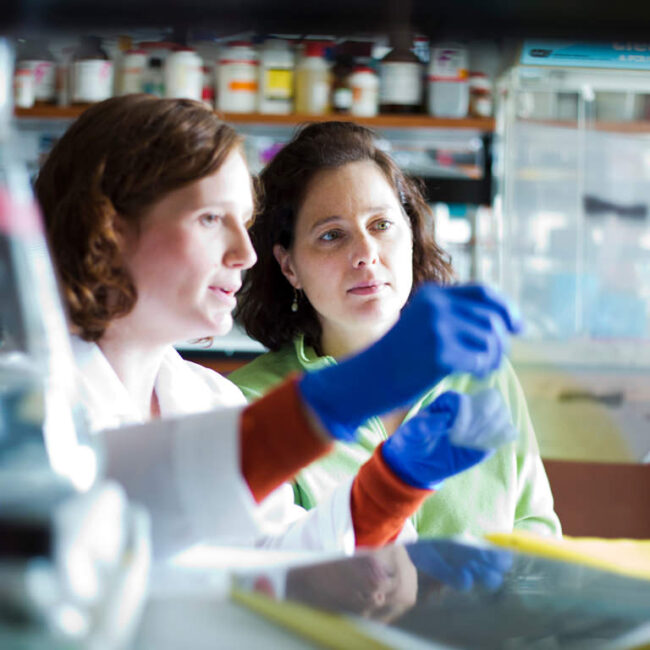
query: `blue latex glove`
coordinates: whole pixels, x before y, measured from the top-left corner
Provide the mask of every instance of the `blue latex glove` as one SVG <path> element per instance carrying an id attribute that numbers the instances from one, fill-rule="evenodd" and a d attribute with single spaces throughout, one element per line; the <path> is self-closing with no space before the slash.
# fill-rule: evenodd
<path id="1" fill-rule="evenodd" d="M 444 583 L 459 591 L 468 591 L 478 586 L 492 592 L 502 585 L 504 575 L 509 571 L 513 563 L 512 552 L 500 549 L 481 548 L 454 542 L 437 540 L 409 545 L 406 548 L 410 558 L 418 570 L 440 582 Z"/>
<path id="2" fill-rule="evenodd" d="M 511 422 L 510 415 L 498 391 L 494 389 L 487 389 L 473 395 L 468 395 L 450 391 L 444 393 L 425 409 L 403 424 L 382 446 L 383 458 L 392 471 L 407 484 L 424 489 L 434 489 L 440 487 L 442 481 L 475 465 L 491 455 L 497 447 L 516 438 L 517 432 Z"/>
<path id="3" fill-rule="evenodd" d="M 385 336 L 361 353 L 340 363 L 306 375 L 299 381 L 299 388 L 304 399 L 333 437 L 342 440 L 353 440 L 358 427 L 371 416 L 383 414 L 416 401 L 419 396 L 451 372 L 466 372 L 482 377 L 497 369 L 507 348 L 509 334 L 521 331 L 521 324 L 504 299 L 491 289 L 477 285 L 443 287 L 427 283 L 419 289 L 402 311 L 400 319 Z"/>

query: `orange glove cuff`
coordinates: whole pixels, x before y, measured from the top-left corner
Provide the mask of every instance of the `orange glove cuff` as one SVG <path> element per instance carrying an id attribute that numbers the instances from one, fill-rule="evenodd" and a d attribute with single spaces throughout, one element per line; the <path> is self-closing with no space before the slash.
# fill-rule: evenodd
<path id="1" fill-rule="evenodd" d="M 291 378 L 245 409 L 242 414 L 240 428 L 241 467 L 243 475 L 257 503 L 261 502 L 268 494 L 285 482 L 293 478 L 299 470 L 331 450 L 333 443 L 324 442 L 315 432 L 306 415 L 301 397 L 298 390 L 296 378 Z"/>
<path id="2" fill-rule="evenodd" d="M 396 476 L 385 462 L 379 445 L 368 461 L 362 466 L 352 486 L 351 501 L 351 508 L 357 546 L 379 546 L 394 541 L 401 531 L 407 518 L 412 515 L 432 492 L 428 490 L 409 486 Z"/>

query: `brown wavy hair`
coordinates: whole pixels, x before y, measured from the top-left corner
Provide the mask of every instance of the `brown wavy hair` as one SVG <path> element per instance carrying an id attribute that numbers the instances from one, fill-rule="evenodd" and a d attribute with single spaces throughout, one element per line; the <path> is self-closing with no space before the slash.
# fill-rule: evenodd
<path id="1" fill-rule="evenodd" d="M 360 161 L 373 161 L 384 174 L 394 190 L 410 222 L 413 238 L 413 268 L 414 288 L 426 280 L 446 284 L 452 280 L 453 274 L 449 256 L 436 243 L 432 215 L 418 183 L 406 177 L 389 155 L 379 148 L 373 131 L 351 122 L 328 121 L 308 124 L 300 128 L 289 143 L 280 150 L 258 177 L 258 190 L 261 206 L 249 232 L 258 257 L 256 265 L 246 272 L 235 315 L 250 336 L 274 351 L 289 343 L 299 334 L 304 334 L 308 344 L 320 350 L 321 326 L 317 314 L 306 298 L 301 295 L 298 312 L 289 309 L 294 295 L 293 288 L 284 276 L 273 254 L 273 246 L 278 243 L 288 250 L 293 242 L 295 222 L 310 182 L 318 172 Z"/>
<path id="2" fill-rule="evenodd" d="M 216 172 L 233 149 L 241 144 L 241 137 L 200 102 L 182 99 L 161 99 L 146 95 L 129 95 L 110 99 L 88 108 L 69 128 L 50 153 L 37 178 L 35 188 L 43 213 L 50 245 L 62 286 L 62 292 L 73 330 L 86 340 L 93 341 L 100 339 L 111 321 L 130 312 L 137 300 L 136 288 L 123 262 L 114 222 L 116 214 L 137 226 L 145 209 L 172 191 Z"/>

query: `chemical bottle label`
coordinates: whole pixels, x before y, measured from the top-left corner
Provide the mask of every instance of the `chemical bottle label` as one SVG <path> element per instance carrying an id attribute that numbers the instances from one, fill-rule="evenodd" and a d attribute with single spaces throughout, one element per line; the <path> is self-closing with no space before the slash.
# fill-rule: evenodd
<path id="1" fill-rule="evenodd" d="M 283 99 L 281 100 L 291 99 L 293 95 L 293 70 L 270 68 L 265 70 L 264 75 L 264 94 L 266 99 Z"/>
<path id="2" fill-rule="evenodd" d="M 380 99 L 382 104 L 415 105 L 420 103 L 422 88 L 421 69 L 418 63 L 407 63 L 392 62 L 380 64 Z"/>
<path id="3" fill-rule="evenodd" d="M 235 92 L 253 92 L 253 93 L 257 91 L 257 81 L 231 80 L 228 85 L 228 90 Z"/>

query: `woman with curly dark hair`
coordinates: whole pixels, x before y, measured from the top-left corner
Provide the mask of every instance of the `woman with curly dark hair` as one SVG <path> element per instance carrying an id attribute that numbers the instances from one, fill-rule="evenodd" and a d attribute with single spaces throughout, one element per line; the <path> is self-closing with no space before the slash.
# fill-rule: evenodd
<path id="1" fill-rule="evenodd" d="M 308 513 L 294 504 L 291 486 L 284 483 L 301 467 L 331 450 L 332 439 L 349 440 L 355 434 L 349 423 L 380 411 L 371 380 L 379 365 L 389 377 L 394 367 L 378 347 L 369 357 L 356 357 L 353 367 L 338 366 L 335 373 L 315 374 L 289 382 L 248 408 L 239 389 L 216 372 L 181 359 L 172 343 L 228 333 L 243 272 L 256 261 L 246 227 L 254 212 L 254 193 L 238 135 L 199 102 L 134 95 L 109 99 L 86 110 L 56 144 L 38 176 L 36 187 L 70 319 L 82 399 L 93 431 L 172 416 L 191 415 L 190 424 L 168 426 L 166 435 L 140 437 L 138 430 L 106 435 L 111 476 L 122 480 L 138 501 L 143 494 L 154 515 L 154 536 L 166 525 L 170 535 L 182 535 L 186 544 L 212 538 L 264 500 L 259 518 L 275 533 L 255 538 L 257 545 L 351 551 L 357 545 L 380 545 L 413 528 L 405 521 L 438 480 L 483 460 L 489 452 L 458 446 L 468 434 L 475 440 L 471 401 L 450 395 L 422 420 L 415 439 L 407 426 L 390 453 L 379 452 L 325 504 Z M 441 317 L 459 334 L 467 325 L 446 309 L 430 311 L 434 303 L 456 304 L 453 296 L 433 289 L 421 295 L 419 308 L 430 315 L 405 321 L 409 337 L 428 336 Z M 491 353 L 466 353 L 471 369 L 495 367 L 500 361 L 503 331 L 488 324 L 480 330 Z M 356 410 L 339 409 L 338 389 L 354 376 L 370 379 L 357 393 Z M 486 309 L 513 331 L 510 314 L 499 300 L 480 295 L 468 302 Z M 400 403 L 453 367 L 442 358 L 433 376 L 429 369 L 394 404 Z M 422 438 L 445 441 L 445 445 L 432 444 L 423 475 L 421 452 L 415 465 L 413 449 L 420 449 Z M 370 497 L 377 490 L 388 496 L 389 510 Z M 447 444 L 446 434 L 454 427 L 457 442 Z M 399 327 L 393 335 L 400 341 L 406 336 Z M 439 461 L 442 454 L 446 459 L 442 474 Z M 233 493 L 229 483 L 240 483 Z"/>
<path id="2" fill-rule="evenodd" d="M 449 285 L 454 277 L 448 255 L 435 243 L 433 218 L 419 187 L 404 175 L 387 153 L 380 148 L 373 132 L 351 122 L 328 122 L 305 125 L 260 173 L 261 207 L 249 232 L 259 260 L 247 273 L 235 316 L 250 334 L 271 350 L 229 376 L 252 401 L 293 373 L 328 367 L 372 345 L 389 331 L 418 288 L 427 282 Z M 420 536 L 438 536 L 522 529 L 557 535 L 560 529 L 523 394 L 511 366 L 506 362 L 498 371 L 479 381 L 467 374 L 451 375 L 395 412 L 367 420 L 357 431 L 357 444 L 343 447 L 301 471 L 294 482 L 296 501 L 308 509 L 322 501 L 341 480 L 357 471 L 377 446 L 389 438 L 399 426 L 448 389 L 471 394 L 486 386 L 496 387 L 503 396 L 520 435 L 519 443 L 504 446 L 490 460 L 446 482 L 418 511 L 413 520 Z M 407 383 L 411 374 L 430 361 L 426 351 L 395 381 Z M 439 343 L 446 333 L 439 330 Z"/>

